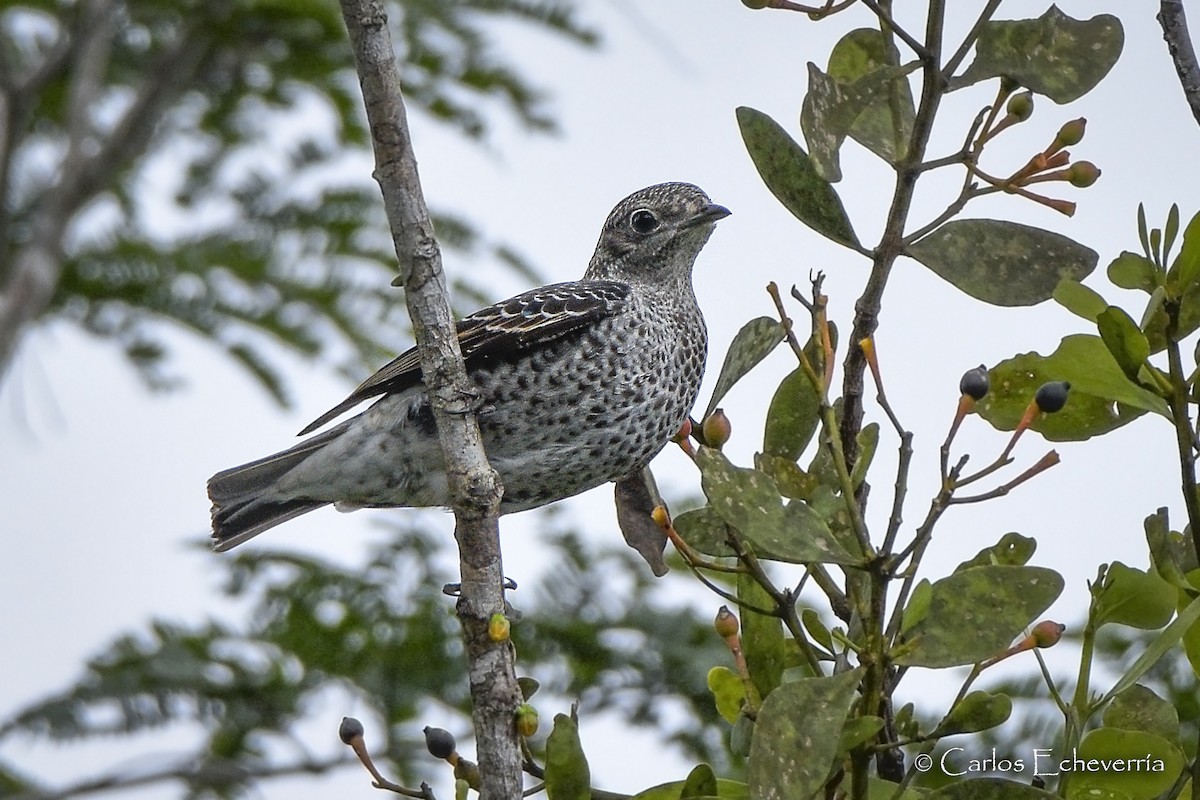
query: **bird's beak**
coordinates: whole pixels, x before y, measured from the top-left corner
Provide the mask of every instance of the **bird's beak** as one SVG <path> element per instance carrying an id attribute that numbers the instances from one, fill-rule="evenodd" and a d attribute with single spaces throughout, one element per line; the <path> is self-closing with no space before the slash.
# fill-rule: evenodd
<path id="1" fill-rule="evenodd" d="M 691 227 L 713 223 L 730 215 L 731 213 L 726 207 L 716 204 L 710 204 L 706 206 L 686 223 L 685 227 Z"/>

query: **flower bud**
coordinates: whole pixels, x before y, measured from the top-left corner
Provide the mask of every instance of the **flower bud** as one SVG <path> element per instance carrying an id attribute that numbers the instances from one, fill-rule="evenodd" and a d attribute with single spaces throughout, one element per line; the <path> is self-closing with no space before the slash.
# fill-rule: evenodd
<path id="1" fill-rule="evenodd" d="M 1067 179 L 1074 186 L 1078 188 L 1088 188 L 1096 182 L 1102 173 L 1094 164 L 1088 161 L 1081 161 L 1071 165 L 1067 171 Z"/>
<path id="2" fill-rule="evenodd" d="M 717 634 L 724 639 L 737 635 L 739 631 L 739 620 L 730 610 L 726 605 L 722 605 L 719 610 L 714 620 L 714 628 Z"/>
<path id="3" fill-rule="evenodd" d="M 453 734 L 444 729 L 427 726 L 423 729 L 427 748 L 433 757 L 449 760 L 456 754 L 456 740 Z"/>
<path id="4" fill-rule="evenodd" d="M 653 521 L 661 528 L 665 530 L 671 527 L 672 522 L 668 510 L 663 506 L 659 505 L 654 508 L 651 514 Z"/>
<path id="5" fill-rule="evenodd" d="M 1030 635 L 1034 642 L 1034 646 L 1038 648 L 1047 648 L 1056 644 L 1061 638 L 1066 629 L 1065 625 L 1049 620 L 1044 620 L 1033 627 Z"/>
<path id="6" fill-rule="evenodd" d="M 719 449 L 731 438 L 731 425 L 729 419 L 719 407 L 703 421 L 702 430 L 707 446 Z"/>
<path id="7" fill-rule="evenodd" d="M 536 734 L 539 726 L 539 716 L 535 707 L 528 703 L 523 703 L 516 709 L 516 725 L 519 735 L 525 738 L 529 738 Z"/>
<path id="8" fill-rule="evenodd" d="M 986 366 L 982 365 L 965 372 L 960 380 L 959 386 L 961 394 L 967 395 L 977 402 L 986 396 L 990 387 L 990 382 Z"/>
<path id="9" fill-rule="evenodd" d="M 497 643 L 507 641 L 510 637 L 511 623 L 503 613 L 497 612 L 490 617 L 488 624 L 488 636 L 491 641 Z"/>
<path id="10" fill-rule="evenodd" d="M 692 425 L 690 419 L 685 419 L 678 433 L 672 437 L 672 442 L 676 443 L 680 443 L 690 437 L 692 432 Z"/>

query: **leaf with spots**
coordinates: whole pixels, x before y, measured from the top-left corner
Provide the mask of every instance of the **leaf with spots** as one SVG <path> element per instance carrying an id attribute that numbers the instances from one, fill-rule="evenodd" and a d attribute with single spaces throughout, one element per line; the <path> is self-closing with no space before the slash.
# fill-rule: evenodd
<path id="1" fill-rule="evenodd" d="M 1033 537 L 1027 537 L 1015 532 L 1010 532 L 1003 535 L 1000 541 L 995 545 L 983 549 L 971 559 L 960 564 L 954 571 L 959 572 L 976 567 L 994 565 L 1021 566 L 1027 563 L 1036 551 L 1037 543 Z"/>
<path id="2" fill-rule="evenodd" d="M 932 584 L 929 594 L 929 605 L 924 617 L 907 632 L 908 646 L 894 659 L 900 665 L 939 668 L 977 663 L 1000 652 L 1056 600 L 1063 588 L 1063 579 L 1057 572 L 1041 567 L 995 565 L 976 567 L 955 573 Z"/>
<path id="3" fill-rule="evenodd" d="M 1038 19 L 988 21 L 980 29 L 974 61 L 963 73 L 950 81 L 951 90 L 969 86 L 981 81 L 1003 76 L 1060 104 L 1071 102 L 1090 91 L 1107 75 L 1118 59 L 1123 48 L 1124 34 L 1120 21 L 1114 15 L 1102 14 L 1085 21 L 1070 18 L 1053 5 Z"/>
<path id="4" fill-rule="evenodd" d="M 713 412 L 729 390 L 756 365 L 774 350 L 784 337 L 784 330 L 778 321 L 769 317 L 759 317 L 748 322 L 738 331 L 729 347 L 712 396 L 702 417 L 706 418 Z"/>
<path id="5" fill-rule="evenodd" d="M 702 446 L 697 453 L 696 462 L 702 472 L 702 485 L 712 510 L 726 523 L 739 531 L 761 556 L 791 563 L 812 563 L 858 564 L 861 560 L 848 552 L 840 545 L 819 514 L 803 501 L 795 500 L 783 506 L 779 491 L 770 476 L 757 470 L 734 467 L 718 450 Z"/>
<path id="6" fill-rule="evenodd" d="M 1060 234 L 1008 221 L 981 219 L 964 219 L 949 222 L 909 246 L 906 253 L 970 296 L 997 306 L 1023 306 L 1034 305 L 1052 297 L 1060 281 L 1065 278 L 1081 280 L 1093 271 L 1098 261 L 1096 252 Z"/>
<path id="7" fill-rule="evenodd" d="M 747 770 L 750 795 L 759 800 L 788 800 L 813 797 L 822 789 L 837 756 L 840 736 L 856 695 L 862 672 L 861 668 L 829 677 L 810 678 L 783 684 L 765 699 L 756 721 Z"/>
<path id="8" fill-rule="evenodd" d="M 787 210 L 818 233 L 838 243 L 858 249 L 859 242 L 843 205 L 832 185 L 819 174 L 810 157 L 780 125 L 764 113 L 748 107 L 738 107 L 736 114 L 744 143 L 764 183 Z"/>

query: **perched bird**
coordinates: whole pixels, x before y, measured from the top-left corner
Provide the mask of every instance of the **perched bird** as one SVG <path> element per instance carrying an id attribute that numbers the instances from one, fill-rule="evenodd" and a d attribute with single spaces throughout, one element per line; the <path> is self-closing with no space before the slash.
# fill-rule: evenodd
<path id="1" fill-rule="evenodd" d="M 705 325 L 692 288 L 692 267 L 718 221 L 731 213 L 690 183 L 663 183 L 639 191 L 622 200 L 609 215 L 583 279 L 534 289 L 476 312 L 456 324 L 467 372 L 477 391 L 478 418 L 486 453 L 503 486 L 501 514 L 538 507 L 640 472 L 680 429 L 696 399 L 708 350 Z M 282 522 L 330 503 L 338 508 L 447 506 L 450 501 L 443 457 L 415 348 L 408 350 L 364 382 L 342 402 L 300 432 L 306 435 L 369 398 L 380 398 L 362 413 L 283 452 L 220 472 L 209 479 L 214 549 L 225 551 Z"/>

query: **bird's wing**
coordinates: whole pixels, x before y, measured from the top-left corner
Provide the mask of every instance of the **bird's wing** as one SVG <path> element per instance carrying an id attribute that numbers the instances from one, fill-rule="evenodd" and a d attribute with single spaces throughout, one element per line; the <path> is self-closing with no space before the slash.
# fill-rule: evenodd
<path id="1" fill-rule="evenodd" d="M 468 372 L 488 359 L 510 357 L 589 326 L 620 311 L 626 303 L 630 290 L 627 284 L 614 281 L 582 281 L 555 284 L 530 291 L 475 312 L 456 324 L 460 347 Z M 306 435 L 360 403 L 374 396 L 401 391 L 420 382 L 422 374 L 415 346 L 394 359 L 361 384 L 343 401 L 308 425 L 299 435 Z"/>

